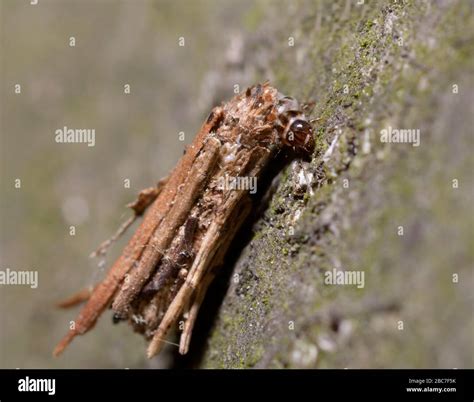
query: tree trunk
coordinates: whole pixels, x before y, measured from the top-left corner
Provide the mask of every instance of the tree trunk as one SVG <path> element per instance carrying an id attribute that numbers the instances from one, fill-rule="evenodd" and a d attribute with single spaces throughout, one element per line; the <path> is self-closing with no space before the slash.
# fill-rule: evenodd
<path id="1" fill-rule="evenodd" d="M 244 65 L 253 67 L 241 73 L 261 81 L 268 77 L 277 88 L 300 100 L 317 102 L 310 117 L 315 118 L 316 150 L 310 163 L 293 163 L 281 173 L 269 207 L 253 226 L 251 239 L 233 262 L 232 255 L 201 311 L 197 339 L 202 345 L 189 357 L 196 368 L 282 368 L 473 367 L 472 270 L 473 263 L 472 174 L 472 95 L 473 13 L 469 2 L 460 1 L 384 1 L 359 4 L 355 1 L 296 1 L 284 13 L 277 2 L 260 2 L 248 19 L 249 30 L 245 37 Z M 356 271 L 358 284 L 330 284 L 329 273 Z M 396 129 L 408 137 L 408 143 L 396 143 Z M 312 190 L 305 186 L 306 179 L 312 179 Z M 382 142 L 389 135 L 393 142 Z M 229 73 L 238 75 L 237 67 Z M 227 285 L 225 294 L 218 293 Z"/>

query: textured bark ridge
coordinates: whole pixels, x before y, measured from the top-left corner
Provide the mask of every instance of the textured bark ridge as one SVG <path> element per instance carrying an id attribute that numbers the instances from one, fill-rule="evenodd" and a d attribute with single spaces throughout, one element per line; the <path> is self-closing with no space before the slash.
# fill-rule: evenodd
<path id="1" fill-rule="evenodd" d="M 264 215 L 241 236 L 250 240 L 226 260 L 226 268 L 211 288 L 198 319 L 201 335 L 187 360 L 176 359 L 176 363 L 202 367 L 472 367 L 472 271 L 472 157 L 472 79 L 473 29 L 472 9 L 465 1 L 372 2 L 360 5 L 352 1 L 297 1 L 284 16 L 277 4 L 257 4 L 248 22 L 251 28 L 245 38 L 244 61 L 256 70 L 243 73 L 251 81 L 268 77 L 275 86 L 297 98 L 317 102 L 314 109 L 316 149 L 310 163 L 295 162 L 279 174 L 274 195 Z M 364 271 L 363 287 L 326 284 L 326 271 Z M 381 142 L 381 130 L 420 130 L 420 144 Z M 239 75 L 234 67 L 229 76 Z"/>

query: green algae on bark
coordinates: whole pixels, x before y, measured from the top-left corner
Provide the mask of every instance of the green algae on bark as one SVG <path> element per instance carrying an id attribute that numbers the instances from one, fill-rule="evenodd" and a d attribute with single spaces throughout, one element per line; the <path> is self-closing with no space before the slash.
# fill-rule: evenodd
<path id="1" fill-rule="evenodd" d="M 279 7 L 270 1 L 258 29 L 273 37 L 273 41 L 255 42 L 255 55 L 266 54 L 269 61 L 262 74 L 281 90 L 298 98 L 317 101 L 314 109 L 317 149 L 306 168 L 314 177 L 314 195 L 295 196 L 296 185 L 291 166 L 282 174 L 280 184 L 266 213 L 255 225 L 256 233 L 237 261 L 229 287 L 211 332 L 200 367 L 248 368 L 311 367 L 472 367 L 474 362 L 470 335 L 474 329 L 471 307 L 473 247 L 472 194 L 472 115 L 473 33 L 473 15 L 471 7 L 462 1 L 446 1 L 433 4 L 427 1 L 380 2 L 358 6 L 353 2 L 297 1 L 288 14 L 275 19 Z M 365 271 L 365 288 L 326 285 L 323 273 L 334 269 Z M 420 130 L 420 147 L 409 144 L 388 144 L 380 142 L 380 131 L 388 127 Z M 295 39 L 293 48 L 287 45 L 288 37 Z"/>

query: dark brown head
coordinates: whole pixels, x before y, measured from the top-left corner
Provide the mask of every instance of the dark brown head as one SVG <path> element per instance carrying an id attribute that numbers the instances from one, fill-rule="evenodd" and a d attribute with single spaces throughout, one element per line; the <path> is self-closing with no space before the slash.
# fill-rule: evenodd
<path id="1" fill-rule="evenodd" d="M 285 146 L 291 147 L 295 152 L 309 156 L 314 148 L 313 130 L 306 117 L 300 107 L 298 102 L 293 98 L 285 96 L 279 92 L 276 110 L 278 115 L 277 126 L 279 129 L 280 142 Z"/>
<path id="2" fill-rule="evenodd" d="M 300 117 L 295 117 L 290 120 L 286 128 L 283 132 L 283 136 L 282 141 L 284 145 L 291 146 L 296 151 L 301 151 L 307 154 L 311 154 L 314 148 L 314 144 L 313 131 L 311 126 L 305 119 L 304 115 L 300 115 Z"/>

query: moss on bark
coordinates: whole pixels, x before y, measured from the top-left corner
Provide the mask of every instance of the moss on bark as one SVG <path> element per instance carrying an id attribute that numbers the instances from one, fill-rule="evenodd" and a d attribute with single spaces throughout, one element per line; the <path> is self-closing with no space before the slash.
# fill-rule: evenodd
<path id="1" fill-rule="evenodd" d="M 297 175 L 301 165 L 291 165 L 284 171 L 270 206 L 254 227 L 254 237 L 243 250 L 230 276 L 230 282 L 198 367 L 472 367 L 473 359 L 471 336 L 473 332 L 472 305 L 473 222 L 472 217 L 472 97 L 473 13 L 467 2 L 385 1 L 359 5 L 352 1 L 300 1 L 296 2 L 284 16 L 276 2 L 260 2 L 248 19 L 248 25 L 256 29 L 245 38 L 253 47 L 245 62 L 261 66 L 255 71 L 256 79 L 270 78 L 275 86 L 298 99 L 317 101 L 312 116 L 316 119 L 317 148 L 310 163 L 303 166 L 314 178 L 314 194 L 300 188 Z M 420 129 L 420 146 L 381 143 L 380 131 L 389 127 L 400 129 Z M 327 285 L 324 273 L 333 269 L 364 271 L 365 287 Z M 289 37 L 294 38 L 294 46 L 289 46 Z"/>

